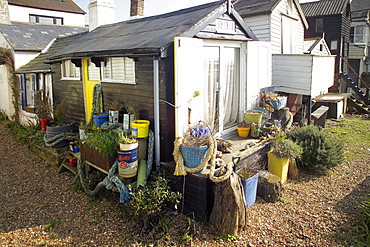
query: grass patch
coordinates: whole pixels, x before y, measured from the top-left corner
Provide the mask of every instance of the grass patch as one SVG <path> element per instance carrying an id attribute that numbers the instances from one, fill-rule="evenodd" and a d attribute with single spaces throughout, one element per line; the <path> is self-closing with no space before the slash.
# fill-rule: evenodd
<path id="1" fill-rule="evenodd" d="M 370 119 L 362 117 L 347 117 L 339 121 L 328 121 L 328 123 L 334 123 L 333 127 L 328 128 L 326 129 L 344 142 L 344 155 L 345 161 L 353 161 L 365 159 L 368 159 L 370 153 L 369 149 L 370 137 L 370 133 L 369 129 Z M 356 222 L 353 226 L 353 230 L 347 233 L 338 236 L 338 241 L 345 246 L 370 246 L 370 196 L 363 203 L 359 202 L 358 209 L 359 207 L 359 213 L 356 219 Z M 336 177 L 335 172 L 327 174 L 334 178 Z M 346 171 L 346 174 L 350 174 L 350 171 Z"/>
<path id="2" fill-rule="evenodd" d="M 369 149 L 370 137 L 370 132 L 368 127 L 370 123 L 370 119 L 362 118 L 344 118 L 340 123 L 333 127 L 328 128 L 329 131 L 335 135 L 344 142 L 345 152 L 344 151 L 345 160 L 348 161 L 354 160 L 356 159 L 369 157 L 370 153 Z"/>
<path id="3" fill-rule="evenodd" d="M 8 121 L 5 126 L 15 138 L 15 140 L 19 143 L 30 143 L 34 142 L 39 144 L 44 142 L 43 139 L 43 135 L 37 133 L 37 126 L 33 124 L 29 123 L 31 124 L 24 126 L 19 123 L 11 121 Z"/>
<path id="4" fill-rule="evenodd" d="M 47 230 L 54 228 L 59 222 L 60 224 L 60 220 L 52 220 L 52 221 L 45 225 L 44 228 Z"/>

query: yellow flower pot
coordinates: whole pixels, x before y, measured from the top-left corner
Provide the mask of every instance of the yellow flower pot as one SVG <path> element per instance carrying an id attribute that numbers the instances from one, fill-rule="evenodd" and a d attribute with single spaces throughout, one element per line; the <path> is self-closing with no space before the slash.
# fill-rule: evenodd
<path id="1" fill-rule="evenodd" d="M 290 159 L 288 158 L 279 158 L 269 151 L 267 154 L 268 156 L 268 171 L 273 174 L 277 176 L 281 179 L 281 183 L 285 183 L 287 179 L 288 174 L 289 164 Z"/>
<path id="2" fill-rule="evenodd" d="M 244 138 L 248 137 L 250 131 L 250 127 L 237 127 L 237 129 L 239 137 L 243 137 Z"/>

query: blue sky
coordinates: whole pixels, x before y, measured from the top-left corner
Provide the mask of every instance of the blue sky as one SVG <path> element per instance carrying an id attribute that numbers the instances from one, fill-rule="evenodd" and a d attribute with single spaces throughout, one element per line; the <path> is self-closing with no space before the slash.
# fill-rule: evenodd
<path id="1" fill-rule="evenodd" d="M 203 4 L 205 3 L 217 1 L 218 0 L 144 0 L 144 16 L 156 15 L 165 13 L 177 10 Z M 129 19 L 130 5 L 130 0 L 114 0 L 116 5 L 116 21 L 121 21 Z M 91 0 L 72 0 L 76 3 L 87 13 L 88 8 L 87 7 L 90 1 Z M 315 0 L 298 0 L 302 3 L 305 2 L 314 1 Z M 85 19 L 88 20 L 88 18 Z"/>
<path id="2" fill-rule="evenodd" d="M 193 6 L 199 5 L 210 2 L 216 1 L 218 0 L 144 0 L 144 16 L 155 15 L 165 13 Z M 116 21 L 121 21 L 129 19 L 130 5 L 130 0 L 115 0 L 116 8 Z M 87 7 L 90 1 L 91 0 L 72 0 L 76 3 L 87 13 Z"/>

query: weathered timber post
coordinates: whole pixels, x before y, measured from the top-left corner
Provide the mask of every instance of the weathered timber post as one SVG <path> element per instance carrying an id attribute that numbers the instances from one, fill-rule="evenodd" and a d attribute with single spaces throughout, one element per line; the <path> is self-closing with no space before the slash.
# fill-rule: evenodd
<path id="1" fill-rule="evenodd" d="M 215 183 L 214 206 L 210 218 L 210 222 L 213 226 L 219 235 L 238 235 L 244 228 L 246 224 L 247 220 L 247 206 L 245 202 L 243 186 L 238 175 L 233 172 L 228 179 L 224 181 L 219 183 Z"/>

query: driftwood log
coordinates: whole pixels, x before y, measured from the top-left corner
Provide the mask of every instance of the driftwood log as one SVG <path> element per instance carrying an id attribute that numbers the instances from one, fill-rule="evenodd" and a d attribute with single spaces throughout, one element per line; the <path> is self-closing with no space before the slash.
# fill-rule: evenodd
<path id="1" fill-rule="evenodd" d="M 278 201 L 281 196 L 282 186 L 281 181 L 279 177 L 267 171 L 260 171 L 259 174 L 257 191 L 257 195 L 264 199 L 265 201 L 270 202 L 274 202 Z"/>
<path id="2" fill-rule="evenodd" d="M 230 177 L 226 180 L 222 182 L 215 184 L 214 205 L 210 218 L 210 222 L 219 235 L 232 235 L 236 236 L 243 230 L 247 222 L 247 206 L 245 202 L 243 186 L 238 175 L 233 172 Z"/>
<path id="3" fill-rule="evenodd" d="M 292 158 L 289 162 L 288 175 L 289 178 L 294 180 L 298 180 L 299 175 L 298 174 L 299 171 L 297 165 L 296 160 Z"/>

